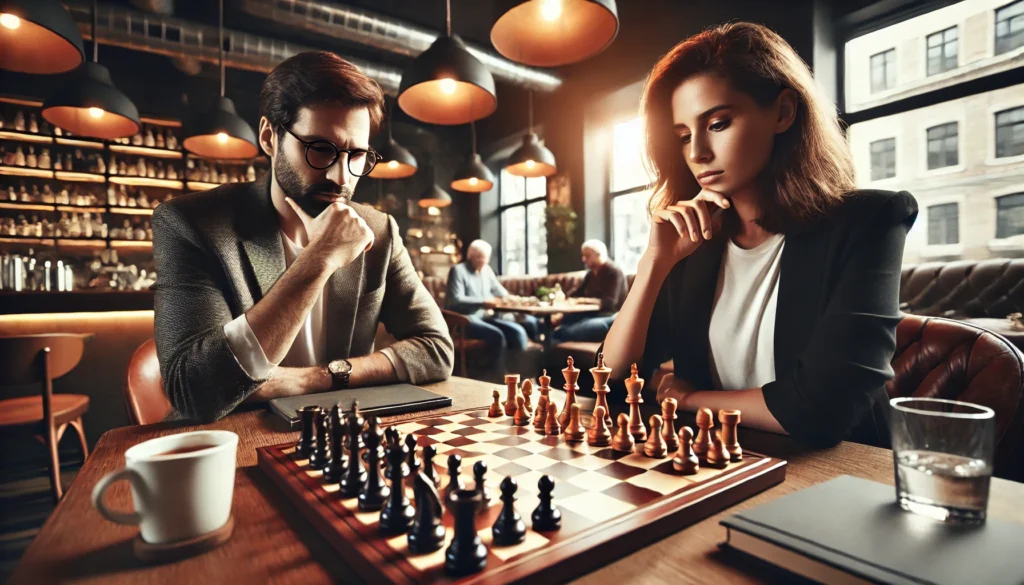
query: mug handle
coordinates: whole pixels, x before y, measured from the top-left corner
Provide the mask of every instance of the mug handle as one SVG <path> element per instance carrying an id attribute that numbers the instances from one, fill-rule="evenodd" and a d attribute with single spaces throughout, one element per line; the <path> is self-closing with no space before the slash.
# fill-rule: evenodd
<path id="1" fill-rule="evenodd" d="M 106 475 L 97 483 L 92 492 L 92 500 L 94 505 L 103 517 L 110 521 L 121 524 L 135 525 L 141 523 L 142 515 L 138 511 L 126 512 L 113 510 L 106 507 L 103 500 L 106 491 L 114 482 L 124 479 L 129 481 L 137 490 L 143 487 L 142 477 L 134 470 L 129 468 L 124 468 Z"/>

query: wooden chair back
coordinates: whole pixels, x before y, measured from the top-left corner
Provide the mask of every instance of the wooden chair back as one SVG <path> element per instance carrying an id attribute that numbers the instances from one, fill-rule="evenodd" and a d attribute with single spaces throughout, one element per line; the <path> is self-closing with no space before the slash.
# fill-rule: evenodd
<path id="1" fill-rule="evenodd" d="M 159 422 L 165 419 L 173 409 L 164 392 L 161 373 L 154 339 L 149 339 L 135 351 L 130 361 L 126 377 L 125 392 L 125 403 L 129 418 L 133 424 L 149 424 Z"/>

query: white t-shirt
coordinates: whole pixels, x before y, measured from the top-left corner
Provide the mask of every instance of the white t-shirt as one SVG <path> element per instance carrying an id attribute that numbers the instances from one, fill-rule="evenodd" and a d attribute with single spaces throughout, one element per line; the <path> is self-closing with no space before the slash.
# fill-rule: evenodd
<path id="1" fill-rule="evenodd" d="M 774 234 L 752 250 L 743 249 L 730 240 L 724 252 L 715 293 L 709 329 L 709 358 L 712 380 L 718 389 L 737 390 L 760 387 L 775 380 L 774 357 L 774 334 L 779 280 L 784 240 L 784 234 Z"/>

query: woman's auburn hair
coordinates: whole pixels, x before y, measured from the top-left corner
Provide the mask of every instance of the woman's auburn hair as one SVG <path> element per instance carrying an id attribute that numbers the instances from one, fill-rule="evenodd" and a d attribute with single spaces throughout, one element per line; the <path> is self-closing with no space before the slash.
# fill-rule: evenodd
<path id="1" fill-rule="evenodd" d="M 769 106 L 785 87 L 796 93 L 797 105 L 795 120 L 788 130 L 776 135 L 769 165 L 760 176 L 764 189 L 763 214 L 758 223 L 771 232 L 784 233 L 788 227 L 809 222 L 821 217 L 855 187 L 854 172 L 850 150 L 839 124 L 836 109 L 816 83 L 809 68 L 784 39 L 767 27 L 755 23 L 737 22 L 712 27 L 679 43 L 659 60 L 647 78 L 641 100 L 641 113 L 645 121 L 646 145 L 645 163 L 656 180 L 648 209 L 652 213 L 679 201 L 693 199 L 702 189 L 687 166 L 678 138 L 674 133 L 671 101 L 674 91 L 683 81 L 697 74 L 712 74 L 721 77 L 762 106 Z"/>

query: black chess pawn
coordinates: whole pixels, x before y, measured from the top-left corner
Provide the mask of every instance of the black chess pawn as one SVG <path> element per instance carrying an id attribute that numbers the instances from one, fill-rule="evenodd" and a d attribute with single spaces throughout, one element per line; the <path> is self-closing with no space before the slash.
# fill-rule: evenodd
<path id="1" fill-rule="evenodd" d="M 486 511 L 490 504 L 490 495 L 486 489 L 485 478 L 488 468 L 485 461 L 479 460 L 473 465 L 474 482 L 474 489 L 481 497 L 481 502 L 479 511 L 482 513 Z"/>
<path id="2" fill-rule="evenodd" d="M 329 423 L 329 446 L 330 444 L 328 463 L 324 468 L 323 475 L 325 481 L 333 483 L 341 480 L 348 462 L 344 452 L 343 443 L 347 429 L 341 414 L 340 405 L 336 405 L 330 410 Z"/>
<path id="3" fill-rule="evenodd" d="M 423 472 L 415 474 L 413 481 L 413 489 L 415 504 L 415 518 L 412 526 L 408 534 L 408 543 L 410 552 L 414 554 L 423 554 L 439 550 L 444 543 L 445 537 L 445 529 L 441 522 L 443 514 L 443 510 L 438 492 L 433 480 Z"/>
<path id="4" fill-rule="evenodd" d="M 413 521 L 415 511 L 405 494 L 403 487 L 402 466 L 404 465 L 407 449 L 402 443 L 396 441 L 387 447 L 387 459 L 392 479 L 389 497 L 381 510 L 379 529 L 382 535 L 389 536 L 402 534 L 408 531 Z"/>
<path id="5" fill-rule="evenodd" d="M 440 488 L 441 482 L 441 477 L 434 467 L 433 460 L 436 454 L 436 448 L 431 445 L 427 445 L 422 448 L 423 454 L 423 459 L 422 468 L 424 473 L 432 482 L 436 488 Z"/>
<path id="6" fill-rule="evenodd" d="M 350 498 L 358 496 L 368 478 L 368 474 L 358 454 L 364 420 L 358 413 L 357 403 L 349 415 L 347 423 L 348 432 L 347 445 L 355 445 L 354 449 L 350 447 L 347 469 L 340 482 L 340 493 L 342 498 Z"/>
<path id="7" fill-rule="evenodd" d="M 454 576 L 460 576 L 475 573 L 485 569 L 487 562 L 487 549 L 483 544 L 476 528 L 476 511 L 480 505 L 480 497 L 476 490 L 458 489 L 451 494 L 449 501 L 454 517 L 454 532 L 452 542 L 446 551 L 445 558 L 445 573 Z"/>
<path id="8" fill-rule="evenodd" d="M 386 459 L 386 455 L 384 447 L 391 433 L 398 433 L 391 426 L 386 430 L 381 428 L 381 421 L 380 417 L 371 417 L 367 419 L 367 431 L 363 433 L 363 442 L 366 448 L 362 455 L 364 461 L 369 462 L 369 442 L 367 439 L 367 434 L 372 432 L 375 436 L 376 453 L 376 457 L 378 464 L 382 464 Z"/>
<path id="9" fill-rule="evenodd" d="M 380 428 L 380 417 L 370 419 L 369 428 L 363 433 L 363 438 L 366 448 L 368 475 L 366 482 L 360 491 L 358 497 L 358 507 L 360 511 L 373 511 L 380 510 L 391 491 L 386 484 L 382 475 L 381 464 L 378 452 L 383 436 L 383 432 Z"/>
<path id="10" fill-rule="evenodd" d="M 358 401 L 355 399 L 347 416 L 348 426 L 356 426 L 358 430 L 346 437 L 346 448 L 349 449 L 349 453 L 357 452 L 363 449 L 364 445 L 362 435 L 363 427 L 366 421 L 362 416 L 359 409 Z M 350 441 L 355 437 L 356 448 L 352 448 Z"/>
<path id="11" fill-rule="evenodd" d="M 460 476 L 460 469 L 462 458 L 457 454 L 453 454 L 448 456 L 448 471 L 449 481 L 444 491 L 444 498 L 445 506 L 447 506 L 452 493 L 458 490 L 465 489 L 465 486 Z"/>
<path id="12" fill-rule="evenodd" d="M 301 423 L 301 428 L 300 437 L 296 445 L 295 450 L 296 456 L 300 459 L 307 459 L 312 452 L 315 444 L 314 429 L 314 422 L 316 417 L 316 413 L 320 410 L 319 406 L 308 405 L 299 409 L 298 413 Z"/>
<path id="13" fill-rule="evenodd" d="M 507 546 L 524 542 L 526 535 L 526 526 L 514 506 L 516 492 L 518 488 L 516 480 L 510 476 L 505 476 L 500 485 L 501 497 L 503 506 L 492 528 L 493 541 L 496 546 Z"/>
<path id="14" fill-rule="evenodd" d="M 539 491 L 538 495 L 540 502 L 536 509 L 532 512 L 532 526 L 535 531 L 549 531 L 558 530 L 561 526 L 561 512 L 552 502 L 554 486 L 554 480 L 548 475 L 543 475 L 538 483 Z"/>
<path id="15" fill-rule="evenodd" d="M 327 437 L 327 433 L 328 423 L 326 414 L 321 408 L 316 414 L 314 418 L 315 442 L 314 448 L 309 458 L 309 467 L 312 469 L 322 469 L 328 464 L 329 453 Z"/>
<path id="16" fill-rule="evenodd" d="M 406 436 L 404 440 L 407 451 L 407 454 L 403 470 L 407 470 L 405 485 L 410 488 L 413 487 L 413 481 L 415 477 L 419 472 L 421 468 L 421 461 L 417 453 L 418 441 L 417 437 L 411 433 Z"/>

